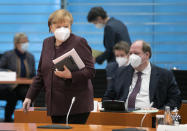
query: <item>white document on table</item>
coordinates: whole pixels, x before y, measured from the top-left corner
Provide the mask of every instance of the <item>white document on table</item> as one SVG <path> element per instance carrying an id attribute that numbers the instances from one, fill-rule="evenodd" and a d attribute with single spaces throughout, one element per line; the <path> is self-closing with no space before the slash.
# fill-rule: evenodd
<path id="1" fill-rule="evenodd" d="M 93 108 L 92 112 L 97 112 L 98 110 L 98 101 L 94 101 L 94 110 Z"/>
<path id="2" fill-rule="evenodd" d="M 16 81 L 16 72 L 4 71 L 0 71 L 0 81 Z"/>

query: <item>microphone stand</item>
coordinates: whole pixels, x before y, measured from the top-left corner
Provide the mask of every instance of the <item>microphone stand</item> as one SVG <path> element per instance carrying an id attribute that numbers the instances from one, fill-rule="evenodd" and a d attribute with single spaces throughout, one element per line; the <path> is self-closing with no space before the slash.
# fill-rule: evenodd
<path id="1" fill-rule="evenodd" d="M 71 109 L 73 104 L 75 100 L 75 97 L 73 97 L 71 103 L 71 104 L 66 117 L 66 125 L 56 125 L 58 124 L 46 125 L 39 126 L 36 128 L 40 128 L 51 129 L 72 129 L 72 127 L 68 125 L 68 120 Z"/>
<path id="2" fill-rule="evenodd" d="M 118 129 L 114 129 L 111 131 L 147 131 L 144 129 L 142 129 L 143 122 L 148 112 L 146 110 L 146 112 L 143 117 L 141 121 L 140 129 L 136 128 L 130 128 Z M 151 105 L 150 103 L 149 108 L 151 108 L 153 104 L 153 102 L 151 102 Z"/>
<path id="3" fill-rule="evenodd" d="M 71 109 L 73 104 L 75 100 L 75 97 L 73 97 L 71 103 L 71 104 L 66 117 L 66 124 L 64 129 L 71 129 L 72 127 L 68 125 L 68 120 Z"/>

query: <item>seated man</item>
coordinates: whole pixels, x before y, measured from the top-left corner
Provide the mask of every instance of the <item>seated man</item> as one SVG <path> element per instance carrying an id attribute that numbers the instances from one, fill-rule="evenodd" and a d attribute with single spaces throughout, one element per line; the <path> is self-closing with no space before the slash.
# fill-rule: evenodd
<path id="1" fill-rule="evenodd" d="M 30 53 L 27 51 L 28 43 L 28 37 L 23 33 L 17 33 L 14 38 L 14 49 L 6 52 L 1 56 L 0 63 L 0 69 L 3 70 L 13 71 L 16 72 L 17 77 L 28 78 L 33 78 L 31 77 L 35 76 L 35 63 L 34 56 Z M 11 121 L 11 117 L 13 113 L 18 99 L 24 100 L 26 94 L 29 87 L 29 85 L 1 85 L 0 92 L 0 98 L 3 99 L 3 98 L 8 101 L 7 102 L 5 109 L 5 122 L 9 122 Z"/>
<path id="2" fill-rule="evenodd" d="M 129 59 L 130 65 L 126 67 L 122 67 L 118 69 L 115 75 L 112 80 L 112 83 L 105 93 L 103 99 L 104 100 L 119 100 L 126 101 L 125 105 L 126 109 L 139 108 L 148 108 L 153 101 L 153 106 L 154 108 L 163 109 L 165 105 L 166 106 L 170 106 L 172 108 L 177 107 L 179 108 L 181 104 L 181 100 L 180 91 L 178 87 L 174 77 L 172 73 L 169 71 L 156 66 L 150 63 L 149 59 L 151 58 L 151 49 L 150 45 L 145 42 L 141 40 L 139 40 L 134 42 L 131 46 L 129 51 L 130 55 Z"/>
<path id="3" fill-rule="evenodd" d="M 116 61 L 108 63 L 107 68 L 106 66 L 107 79 L 111 79 L 113 75 L 119 67 L 123 66 L 127 66 L 129 64 L 128 62 L 128 58 L 129 48 L 130 48 L 127 42 L 123 41 L 119 41 L 121 42 L 116 43 L 114 47 L 113 46 L 113 50 L 115 57 L 115 59 Z"/>

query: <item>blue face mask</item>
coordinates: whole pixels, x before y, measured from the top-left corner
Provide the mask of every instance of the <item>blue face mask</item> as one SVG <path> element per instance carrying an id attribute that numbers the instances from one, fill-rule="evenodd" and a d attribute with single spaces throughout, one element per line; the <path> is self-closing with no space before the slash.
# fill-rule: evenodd
<path id="1" fill-rule="evenodd" d="M 24 42 L 26 43 L 22 43 L 21 46 L 21 50 L 25 52 L 26 51 L 27 51 L 29 44 L 28 42 Z"/>

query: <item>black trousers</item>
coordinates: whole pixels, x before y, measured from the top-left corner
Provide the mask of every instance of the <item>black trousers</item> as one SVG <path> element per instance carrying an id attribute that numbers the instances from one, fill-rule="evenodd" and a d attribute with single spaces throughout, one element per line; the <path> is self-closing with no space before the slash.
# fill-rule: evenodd
<path id="1" fill-rule="evenodd" d="M 83 113 L 77 114 L 69 115 L 68 122 L 68 124 L 85 124 L 90 113 L 91 112 L 86 112 L 88 113 Z M 53 123 L 66 123 L 66 115 L 62 116 L 51 116 L 52 122 Z"/>
<path id="2" fill-rule="evenodd" d="M 28 88 L 26 87 L 20 86 L 18 87 L 17 87 L 13 90 L 5 89 L 0 91 L 0 99 L 6 100 L 7 102 L 5 108 L 4 122 L 12 122 L 13 120 L 11 119 L 12 115 L 13 114 L 18 100 L 22 100 L 23 101 L 27 92 Z"/>

